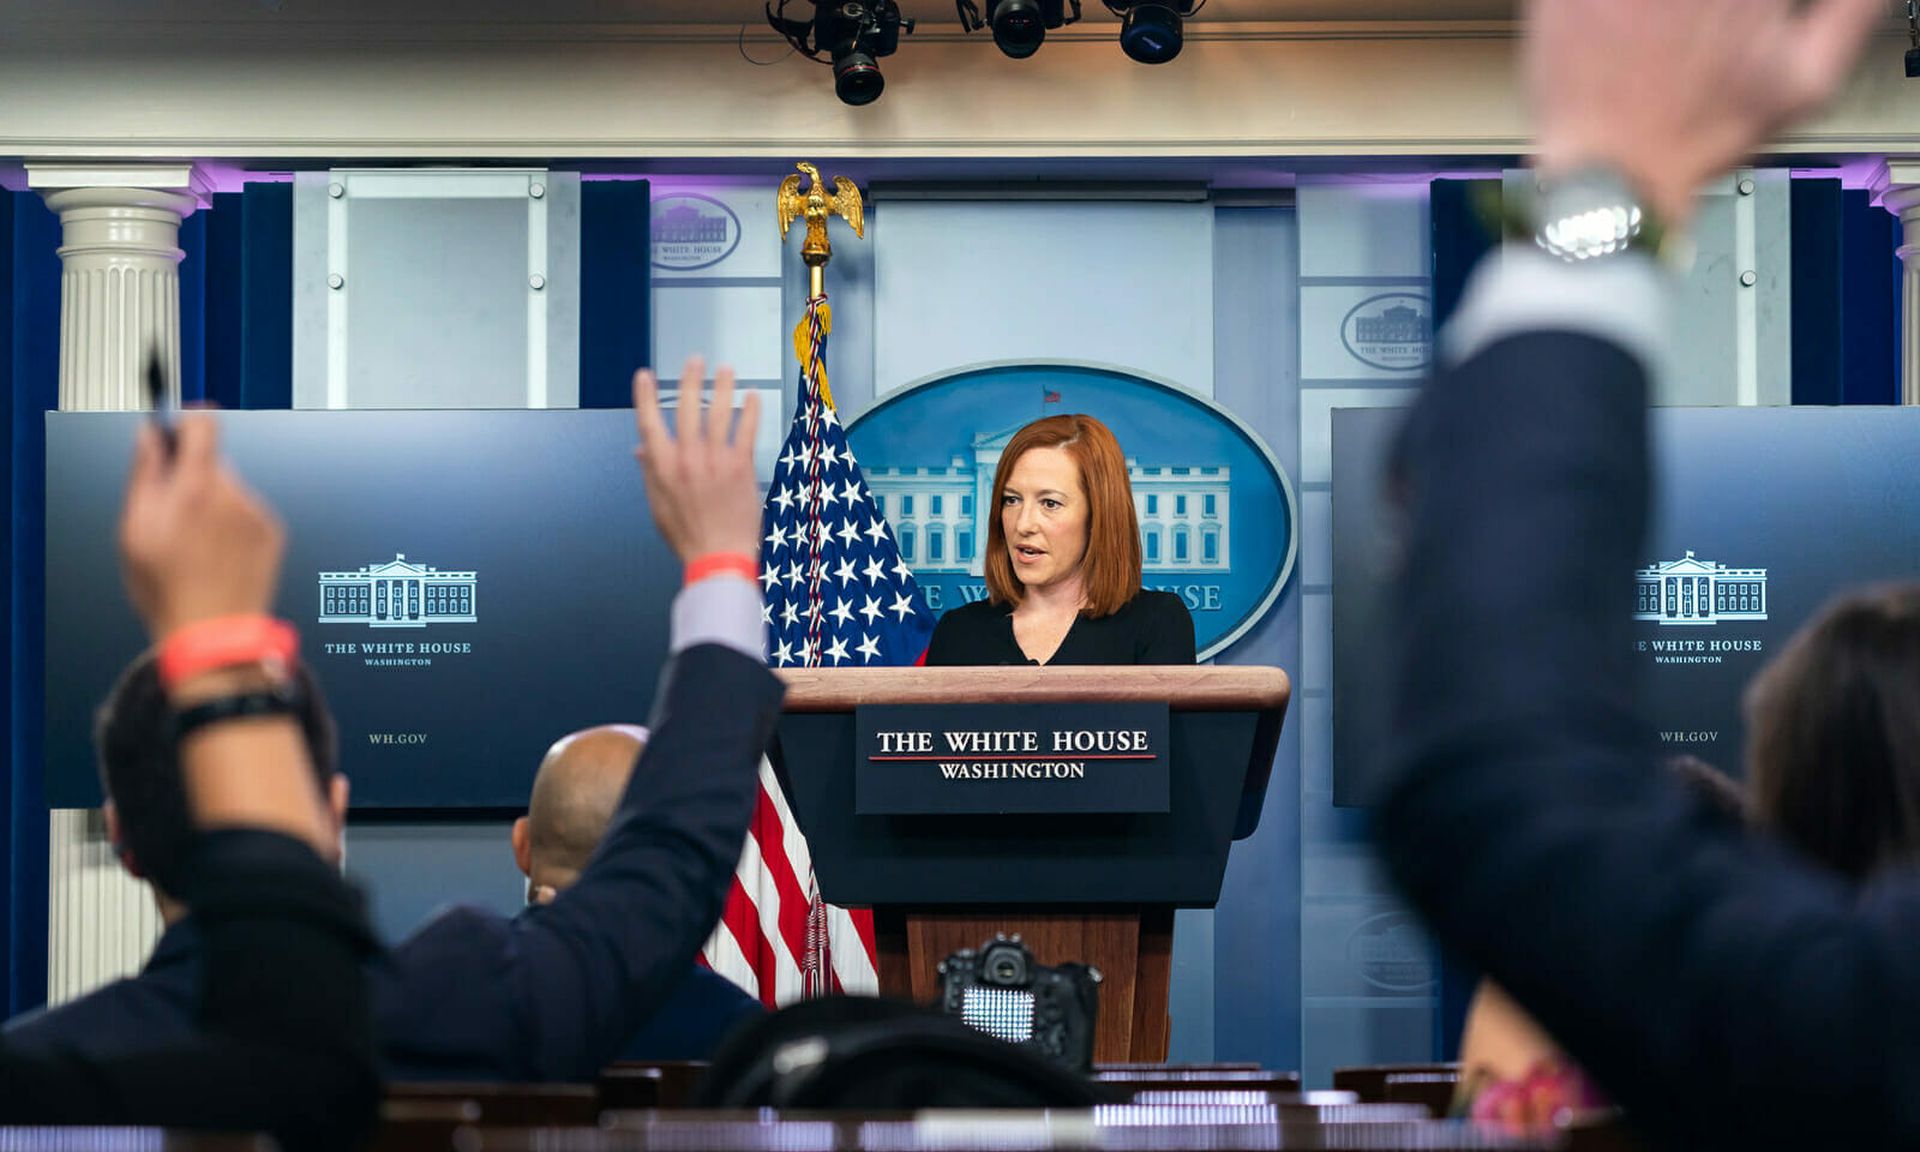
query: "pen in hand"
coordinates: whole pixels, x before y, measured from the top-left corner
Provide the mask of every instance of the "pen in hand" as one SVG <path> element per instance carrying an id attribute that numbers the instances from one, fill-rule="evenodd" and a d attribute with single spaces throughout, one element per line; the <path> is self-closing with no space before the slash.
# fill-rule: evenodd
<path id="1" fill-rule="evenodd" d="M 150 350 L 145 369 L 145 384 L 153 425 L 160 435 L 168 460 L 173 457 L 176 445 L 176 434 L 158 346 Z"/>

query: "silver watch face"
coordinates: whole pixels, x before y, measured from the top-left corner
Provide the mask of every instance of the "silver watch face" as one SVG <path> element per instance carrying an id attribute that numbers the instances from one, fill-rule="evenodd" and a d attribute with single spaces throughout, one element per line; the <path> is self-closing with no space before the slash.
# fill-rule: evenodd
<path id="1" fill-rule="evenodd" d="M 1551 254 L 1572 261 L 1588 260 L 1628 251 L 1640 235 L 1644 221 L 1644 211 L 1625 181 L 1607 172 L 1595 171 L 1578 173 L 1541 185 L 1536 202 L 1535 244 Z"/>

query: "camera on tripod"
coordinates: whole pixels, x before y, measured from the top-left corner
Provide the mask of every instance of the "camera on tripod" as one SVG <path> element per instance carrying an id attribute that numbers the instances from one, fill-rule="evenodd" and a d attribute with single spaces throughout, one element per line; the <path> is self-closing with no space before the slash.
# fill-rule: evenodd
<path id="1" fill-rule="evenodd" d="M 936 968 L 941 978 L 941 1009 L 984 1033 L 1053 1058 L 1074 1070 L 1091 1071 L 1100 972 L 1085 964 L 1067 963 L 1052 968 L 1039 964 L 1017 936 L 999 935 L 980 949 L 963 948 L 946 958 Z"/>

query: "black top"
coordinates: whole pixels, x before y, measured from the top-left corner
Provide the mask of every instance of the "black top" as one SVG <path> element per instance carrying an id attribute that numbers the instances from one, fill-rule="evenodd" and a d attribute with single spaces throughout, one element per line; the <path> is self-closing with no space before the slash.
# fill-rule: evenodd
<path id="1" fill-rule="evenodd" d="M 1180 597 L 1170 593 L 1143 589 L 1112 615 L 1093 619 L 1081 614 L 1047 664 L 1051 666 L 1080 665 L 1192 665 L 1197 660 L 1193 621 Z M 1011 604 L 982 600 L 949 610 L 936 625 L 925 659 L 926 666 L 964 666 L 1038 664 L 1023 653 L 1014 636 Z"/>

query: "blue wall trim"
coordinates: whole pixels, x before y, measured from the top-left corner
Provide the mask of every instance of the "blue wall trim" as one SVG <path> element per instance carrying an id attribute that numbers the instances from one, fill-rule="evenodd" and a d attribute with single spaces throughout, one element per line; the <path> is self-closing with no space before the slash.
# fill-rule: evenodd
<path id="1" fill-rule="evenodd" d="M 645 181 L 583 181 L 581 185 L 581 228 L 579 350 L 579 407 L 584 408 L 615 408 L 631 406 L 631 375 L 637 367 L 652 366 L 650 184 Z"/>

